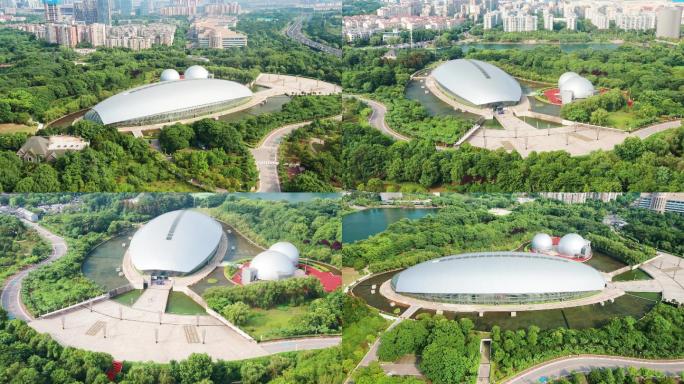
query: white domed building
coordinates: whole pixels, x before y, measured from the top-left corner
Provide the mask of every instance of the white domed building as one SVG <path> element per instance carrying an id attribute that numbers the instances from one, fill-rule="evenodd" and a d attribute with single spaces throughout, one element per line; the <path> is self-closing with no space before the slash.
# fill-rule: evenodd
<path id="1" fill-rule="evenodd" d="M 552 237 L 545 233 L 537 233 L 533 238 L 531 244 L 531 249 L 535 252 L 547 252 L 553 250 L 553 242 Z"/>
<path id="2" fill-rule="evenodd" d="M 271 250 L 267 250 L 257 255 L 250 263 L 249 269 L 254 270 L 254 275 L 257 280 L 264 280 L 273 281 L 293 277 L 295 273 L 295 267 L 288 256 L 279 252 Z"/>
<path id="3" fill-rule="evenodd" d="M 585 99 L 594 95 L 596 91 L 592 83 L 587 79 L 574 72 L 567 72 L 559 77 L 558 86 L 563 105 L 569 103 L 577 99 Z"/>
<path id="4" fill-rule="evenodd" d="M 203 67 L 195 65 L 186 69 L 182 78 L 177 71 L 168 68 L 162 72 L 159 82 L 145 85 L 122 92 L 108 98 L 97 104 L 85 114 L 84 119 L 108 126 L 119 127 L 129 127 L 168 123 L 181 120 L 200 118 L 204 116 L 230 109 L 247 102 L 252 98 L 253 94 L 249 88 L 239 83 L 231 81 L 211 78 L 209 72 Z"/>
<path id="5" fill-rule="evenodd" d="M 209 78 L 209 72 L 204 67 L 197 65 L 193 65 L 186 69 L 184 73 L 184 79 L 188 80 L 201 79 L 205 79 Z"/>
<path id="6" fill-rule="evenodd" d="M 287 256 L 295 267 L 299 265 L 299 257 L 300 255 L 298 250 L 292 243 L 288 242 L 277 242 L 270 247 L 269 250 L 279 252 Z"/>
<path id="7" fill-rule="evenodd" d="M 160 81 L 171 81 L 180 80 L 180 75 L 176 70 L 172 69 L 166 69 L 161 73 L 160 77 Z"/>
<path id="8" fill-rule="evenodd" d="M 578 260 L 585 261 L 592 257 L 591 243 L 580 235 L 575 233 L 566 234 L 562 237 L 553 237 L 545 233 L 538 233 L 533 238 L 530 244 L 530 251 L 547 255 L 559 256 Z"/>
<path id="9" fill-rule="evenodd" d="M 267 250 L 260 253 L 250 261 L 249 266 L 242 268 L 242 273 L 241 280 L 242 284 L 248 284 L 255 281 L 276 281 L 294 277 L 305 276 L 305 271 L 298 269 L 300 252 L 292 243 L 286 242 L 277 242 Z"/>
<path id="10" fill-rule="evenodd" d="M 135 232 L 132 238 L 127 252 L 133 267 L 138 271 L 146 275 L 182 276 L 194 273 L 212 260 L 219 250 L 221 243 L 226 241 L 222 227 L 216 220 L 200 212 L 191 210 L 178 210 L 165 213 L 151 220 Z"/>

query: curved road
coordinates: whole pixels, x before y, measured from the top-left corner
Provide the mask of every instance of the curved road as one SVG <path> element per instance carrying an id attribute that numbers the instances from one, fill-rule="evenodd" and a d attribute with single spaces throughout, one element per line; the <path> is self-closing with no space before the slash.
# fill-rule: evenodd
<path id="1" fill-rule="evenodd" d="M 297 18 L 294 23 L 288 26 L 285 32 L 286 36 L 302 44 L 314 49 L 339 57 L 342 57 L 342 50 L 337 48 L 331 47 L 327 45 L 317 42 L 305 36 L 301 31 L 302 27 L 302 18 Z"/>
<path id="2" fill-rule="evenodd" d="M 624 368 L 629 367 L 646 368 L 662 372 L 668 375 L 677 375 L 684 371 L 684 360 L 645 360 L 641 359 L 607 356 L 583 355 L 557 359 L 552 361 L 540 364 L 525 371 L 503 382 L 505 384 L 522 384 L 539 383 L 548 378 L 548 379 L 570 375 L 573 372 L 587 372 L 593 369 L 608 368 Z"/>
<path id="3" fill-rule="evenodd" d="M 250 150 L 257 166 L 259 174 L 259 182 L 257 192 L 281 192 L 278 173 L 278 152 L 280 143 L 284 137 L 296 129 L 303 127 L 312 123 L 311 121 L 307 121 L 299 123 L 284 126 L 276 129 L 270 133 L 262 140 L 258 147 Z"/>
<path id="4" fill-rule="evenodd" d="M 7 279 L 4 289 L 2 290 L 1 299 L 2 306 L 8 313 L 9 317 L 28 321 L 33 320 L 33 316 L 25 310 L 21 301 L 21 284 L 24 278 L 32 271 L 43 265 L 50 263 L 64 256 L 67 251 L 67 245 L 64 239 L 52 233 L 35 223 L 22 219 L 21 220 L 26 226 L 36 231 L 42 238 L 51 243 L 52 249 L 51 255 L 46 259 L 19 272 Z"/>
<path id="5" fill-rule="evenodd" d="M 409 141 L 409 138 L 391 129 L 386 122 L 387 107 L 380 102 L 355 95 L 352 96 L 370 107 L 372 111 L 368 121 L 371 126 L 379 130 L 383 133 L 394 138 L 395 139 L 401 141 Z"/>

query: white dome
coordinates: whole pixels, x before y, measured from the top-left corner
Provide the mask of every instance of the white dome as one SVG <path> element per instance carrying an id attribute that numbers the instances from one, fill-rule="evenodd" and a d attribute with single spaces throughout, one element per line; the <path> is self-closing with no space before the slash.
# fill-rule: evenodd
<path id="1" fill-rule="evenodd" d="M 299 264 L 299 257 L 300 255 L 298 250 L 292 243 L 288 242 L 277 242 L 270 247 L 269 250 L 279 252 L 286 255 L 290 260 L 295 267 Z"/>
<path id="2" fill-rule="evenodd" d="M 279 280 L 285 278 L 292 277 L 295 271 L 295 268 L 287 255 L 273 250 L 267 250 L 257 255 L 250 263 L 250 268 L 256 269 L 256 276 L 258 280 Z"/>
<path id="3" fill-rule="evenodd" d="M 562 255 L 567 256 L 574 257 L 578 255 L 582 255 L 582 251 L 588 243 L 583 237 L 578 234 L 574 233 L 570 233 L 563 236 L 560 240 L 558 247 L 558 252 Z"/>
<path id="4" fill-rule="evenodd" d="M 533 238 L 531 244 L 531 248 L 533 251 L 540 252 L 550 251 L 553 247 L 553 243 L 552 239 L 548 234 L 544 233 L 537 233 Z"/>
<path id="5" fill-rule="evenodd" d="M 176 70 L 172 69 L 166 69 L 161 73 L 160 80 L 161 81 L 172 81 L 181 79 L 179 74 Z"/>
<path id="6" fill-rule="evenodd" d="M 590 97 L 594 95 L 595 90 L 591 82 L 585 78 L 580 76 L 576 76 L 564 82 L 560 88 L 561 92 L 568 91 L 572 92 L 573 99 L 582 99 Z"/>
<path id="7" fill-rule="evenodd" d="M 188 68 L 187 68 L 185 72 L 184 73 L 184 79 L 188 80 L 195 79 L 205 79 L 209 77 L 209 72 L 203 67 L 198 65 L 194 65 Z"/>
<path id="8" fill-rule="evenodd" d="M 564 83 L 569 80 L 575 77 L 579 77 L 579 74 L 578 74 L 574 72 L 565 72 L 559 77 L 558 82 L 558 87 L 561 88 Z"/>

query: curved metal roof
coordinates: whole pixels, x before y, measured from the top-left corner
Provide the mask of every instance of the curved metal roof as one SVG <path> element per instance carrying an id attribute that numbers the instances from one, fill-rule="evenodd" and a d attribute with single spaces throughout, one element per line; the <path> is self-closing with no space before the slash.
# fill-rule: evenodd
<path id="1" fill-rule="evenodd" d="M 245 86 L 236 82 L 216 79 L 194 79 L 188 80 L 166 81 L 145 85 L 122 92 L 106 99 L 92 108 L 98 114 L 102 124 L 106 125 L 170 112 L 186 110 L 199 106 L 234 100 L 253 96 L 251 90 Z"/>
<path id="2" fill-rule="evenodd" d="M 432 75 L 439 84 L 447 90 L 460 97 L 476 105 L 483 105 L 502 102 L 518 102 L 522 96 L 522 90 L 519 84 L 515 79 L 499 68 L 486 62 L 469 59 L 450 60 L 442 64 L 432 71 Z"/>
<path id="3" fill-rule="evenodd" d="M 484 252 L 480 253 L 471 253 L 445 257 L 423 262 L 407 269 L 395 277 L 395 290 L 400 293 L 484 294 L 529 294 L 596 291 L 604 289 L 606 283 L 602 275 L 596 270 L 588 265 L 558 257 L 526 252 Z"/>
<path id="4" fill-rule="evenodd" d="M 134 234 L 128 250 L 134 267 L 141 271 L 170 271 L 180 273 L 188 273 L 193 271 L 210 257 L 219 245 L 223 232 L 221 225 L 212 218 L 199 212 L 190 210 L 177 210 L 160 215 L 147 223 Z"/>
<path id="5" fill-rule="evenodd" d="M 531 242 L 531 246 L 532 250 L 537 251 L 550 251 L 553 247 L 553 241 L 551 236 L 545 233 L 537 233 L 533 238 Z"/>

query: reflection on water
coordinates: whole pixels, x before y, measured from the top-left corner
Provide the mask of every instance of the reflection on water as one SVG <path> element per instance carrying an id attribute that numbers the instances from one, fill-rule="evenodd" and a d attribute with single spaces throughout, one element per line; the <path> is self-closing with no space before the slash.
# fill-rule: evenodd
<path id="1" fill-rule="evenodd" d="M 85 276 L 95 282 L 101 285 L 108 290 L 122 286 L 128 283 L 127 279 L 123 275 L 119 276 L 119 270 L 122 264 L 124 255 L 129 245 L 129 237 L 133 235 L 133 232 L 117 236 L 101 244 L 90 253 L 82 265 L 82 270 Z M 263 250 L 250 242 L 226 224 L 222 224 L 223 228 L 228 240 L 228 247 L 222 259 L 224 261 L 229 261 L 247 258 L 252 258 Z"/>
<path id="2" fill-rule="evenodd" d="M 101 285 L 107 290 L 113 289 L 124 285 L 128 283 L 127 279 L 123 275 L 119 276 L 120 270 L 124 255 L 129 245 L 129 238 L 132 234 L 131 232 L 115 237 L 101 244 L 90 253 L 82 265 L 82 270 L 85 276 L 91 280 Z"/>
<path id="3" fill-rule="evenodd" d="M 404 218 L 411 219 L 419 219 L 430 214 L 435 214 L 437 210 L 433 209 L 398 208 L 373 208 L 355 212 L 344 216 L 342 220 L 343 236 L 343 243 L 352 243 L 356 241 L 362 240 L 385 230 L 391 224 Z"/>
<path id="4" fill-rule="evenodd" d="M 283 95 L 268 98 L 265 103 L 237 112 L 225 115 L 219 117 L 219 120 L 227 122 L 234 122 L 252 116 L 257 116 L 262 114 L 281 111 L 283 106 L 291 100 L 291 97 Z"/>
<path id="5" fill-rule="evenodd" d="M 353 295 L 363 299 L 367 304 L 384 312 L 396 315 L 400 315 L 407 307 L 399 305 L 392 306 L 390 302 L 383 296 L 379 292 L 380 285 L 390 279 L 394 274 L 400 271 L 392 271 L 379 274 L 371 277 L 356 285 L 352 290 Z M 372 289 L 375 284 L 375 290 Z"/>
<path id="6" fill-rule="evenodd" d="M 585 263 L 602 272 L 611 272 L 626 266 L 626 264 L 619 260 L 597 251 L 593 250 L 592 254 L 592 258 Z"/>
<path id="7" fill-rule="evenodd" d="M 550 329 L 562 327 L 578 329 L 603 326 L 607 324 L 614 318 L 628 316 L 639 319 L 649 312 L 658 301 L 651 300 L 627 294 L 617 298 L 613 303 L 608 302 L 603 305 L 597 304 L 563 309 L 517 312 L 516 317 L 511 317 L 510 312 L 490 312 L 481 317 L 474 313 L 463 313 L 445 312 L 444 316 L 450 319 L 469 318 L 474 322 L 476 330 L 489 331 L 495 324 L 504 329 L 514 330 L 535 325 L 543 329 Z M 424 310 L 419 310 L 414 317 L 422 313 L 434 314 L 434 311 Z"/>
<path id="8" fill-rule="evenodd" d="M 222 223 L 223 228 L 228 240 L 228 247 L 222 261 L 229 261 L 238 260 L 246 258 L 252 258 L 262 251 L 263 249 L 250 242 L 244 237 L 237 232 L 230 226 L 224 223 Z"/>

